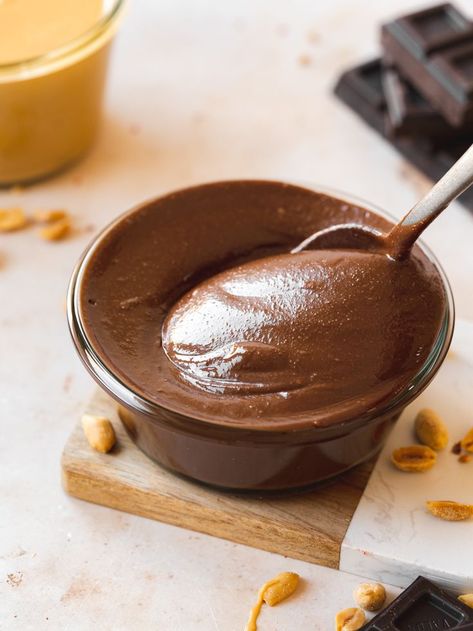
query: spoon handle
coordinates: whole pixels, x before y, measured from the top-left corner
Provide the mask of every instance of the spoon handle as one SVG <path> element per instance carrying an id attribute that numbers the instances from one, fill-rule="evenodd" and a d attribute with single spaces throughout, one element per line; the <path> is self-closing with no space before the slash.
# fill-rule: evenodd
<path id="1" fill-rule="evenodd" d="M 416 204 L 392 230 L 387 237 L 394 248 L 393 258 L 402 258 L 410 249 L 420 234 L 449 204 L 473 183 L 473 144 L 460 158 L 420 201 Z"/>

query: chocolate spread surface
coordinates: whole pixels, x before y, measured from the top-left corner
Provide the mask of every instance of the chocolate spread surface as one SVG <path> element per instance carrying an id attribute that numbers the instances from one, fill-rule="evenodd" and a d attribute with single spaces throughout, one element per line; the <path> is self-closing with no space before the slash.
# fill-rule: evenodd
<path id="1" fill-rule="evenodd" d="M 196 187 L 159 199 L 117 222 L 105 235 L 90 256 L 82 283 L 80 310 L 86 334 L 103 363 L 134 391 L 165 407 L 198 418 L 236 424 L 253 422 L 262 426 L 290 426 L 291 421 L 302 420 L 321 425 L 346 420 L 384 406 L 406 388 L 425 363 L 438 336 L 447 303 L 439 272 L 418 247 L 406 261 L 394 261 L 382 254 L 350 249 L 316 250 L 290 254 L 288 250 L 314 231 L 338 223 L 355 222 L 385 230 L 391 226 L 387 220 L 361 207 L 299 187 L 267 182 L 232 182 Z"/>

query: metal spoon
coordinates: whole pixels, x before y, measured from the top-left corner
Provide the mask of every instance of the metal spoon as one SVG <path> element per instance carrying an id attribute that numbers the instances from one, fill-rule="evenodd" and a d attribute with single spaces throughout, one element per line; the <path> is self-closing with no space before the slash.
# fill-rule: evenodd
<path id="1" fill-rule="evenodd" d="M 314 233 L 292 249 L 290 253 L 297 253 L 307 249 L 335 249 L 339 248 L 366 249 L 384 253 L 396 260 L 401 260 L 408 255 L 418 237 L 429 224 L 455 199 L 473 183 L 473 144 L 465 153 L 417 204 L 387 233 L 382 233 L 371 227 L 353 223 L 339 224 Z"/>

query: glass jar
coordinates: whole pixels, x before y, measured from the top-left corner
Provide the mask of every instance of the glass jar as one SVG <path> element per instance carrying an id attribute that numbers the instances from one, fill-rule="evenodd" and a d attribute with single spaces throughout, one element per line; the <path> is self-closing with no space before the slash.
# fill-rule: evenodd
<path id="1" fill-rule="evenodd" d="M 124 0 L 104 1 L 102 12 L 97 21 L 81 35 L 64 45 L 29 59 L 0 64 L 0 186 L 9 186 L 32 182 L 59 171 L 77 160 L 90 148 L 98 130 L 111 41 L 116 31 L 124 4 Z"/>

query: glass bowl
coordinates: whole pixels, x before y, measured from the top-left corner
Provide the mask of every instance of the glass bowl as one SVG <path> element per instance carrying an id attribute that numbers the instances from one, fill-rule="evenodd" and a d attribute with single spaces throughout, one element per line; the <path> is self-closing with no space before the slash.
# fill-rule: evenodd
<path id="1" fill-rule="evenodd" d="M 325 426 L 315 426 L 310 420 L 293 418 L 277 426 L 249 420 L 236 425 L 221 419 L 204 419 L 186 415 L 152 401 L 124 381 L 110 366 L 100 348 L 91 341 L 82 318 L 80 304 L 81 288 L 87 267 L 94 254 L 111 232 L 132 214 L 151 209 L 166 196 L 142 205 L 120 217 L 97 236 L 84 253 L 73 273 L 68 294 L 68 322 L 75 346 L 86 368 L 101 387 L 118 402 L 120 416 L 131 438 L 149 457 L 176 473 L 224 489 L 244 491 L 280 491 L 308 487 L 339 474 L 373 456 L 382 446 L 393 424 L 406 406 L 414 400 L 433 378 L 445 358 L 452 338 L 454 321 L 454 306 L 451 290 L 445 274 L 435 257 L 422 243 L 418 245 L 438 270 L 446 296 L 445 307 L 438 335 L 427 359 L 405 389 L 374 411 Z M 377 214 L 390 223 L 394 218 L 372 205 L 345 194 L 325 188 L 305 185 L 305 189 L 326 195 Z M 196 190 L 211 191 L 213 184 L 180 191 L 181 196 Z M 252 185 L 281 186 L 281 182 L 256 182 Z M 242 185 L 236 181 L 224 184 L 230 187 Z"/>

